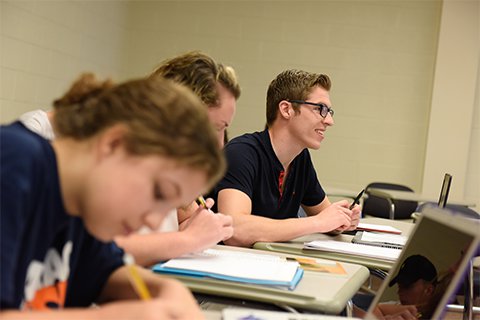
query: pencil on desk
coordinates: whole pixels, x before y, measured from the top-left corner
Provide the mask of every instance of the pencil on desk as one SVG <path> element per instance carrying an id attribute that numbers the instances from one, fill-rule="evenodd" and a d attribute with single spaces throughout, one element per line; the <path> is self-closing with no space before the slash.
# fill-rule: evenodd
<path id="1" fill-rule="evenodd" d="M 147 300 L 151 299 L 151 296 L 147 286 L 139 274 L 136 268 L 135 262 L 133 256 L 125 252 L 123 259 L 129 273 L 131 283 L 134 288 L 136 292 L 142 300 Z"/>

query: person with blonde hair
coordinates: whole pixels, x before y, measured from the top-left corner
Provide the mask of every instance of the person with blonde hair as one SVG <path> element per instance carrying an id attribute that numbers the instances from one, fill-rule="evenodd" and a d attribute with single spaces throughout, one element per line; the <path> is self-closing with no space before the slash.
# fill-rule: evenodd
<path id="1" fill-rule="evenodd" d="M 132 254 L 140 265 L 148 267 L 155 263 L 177 257 L 187 253 L 200 251 L 227 239 L 233 234 L 232 219 L 222 214 L 212 214 L 203 210 L 193 201 L 192 203 L 178 210 L 180 220 L 177 216 L 177 210 L 173 209 L 165 218 L 161 226 L 156 231 L 144 226 L 139 232 L 128 236 L 120 235 L 115 238 L 116 243 L 121 247 Z M 205 125 L 211 124 L 216 131 L 218 143 L 223 146 L 227 134 L 226 129 L 231 123 L 235 114 L 236 102 L 240 95 L 241 91 L 235 71 L 232 67 L 217 63 L 209 56 L 198 51 L 192 51 L 163 61 L 157 69 L 152 72 L 149 78 L 167 78 L 186 86 L 200 98 L 204 107 L 208 112 L 208 120 Z M 22 115 L 20 119 L 28 128 L 50 140 L 54 138 L 52 124 L 54 111 L 35 110 Z M 206 199 L 207 207 L 213 206 L 212 200 Z M 179 230 L 179 219 L 182 224 Z"/>
<path id="2" fill-rule="evenodd" d="M 176 280 L 161 277 L 139 267 L 138 272 L 145 281 L 153 298 L 147 301 L 135 301 L 136 294 L 129 281 L 127 269 L 122 260 L 123 252 L 111 242 L 116 236 L 132 234 L 144 224 L 155 230 L 169 210 L 189 203 L 219 180 L 225 170 L 225 162 L 213 127 L 205 125 L 209 117 L 202 103 L 186 88 L 169 80 L 152 78 L 129 81 L 119 85 L 98 81 L 91 75 L 83 75 L 63 97 L 54 102 L 54 118 L 53 125 L 56 137 L 51 143 L 30 130 L 19 121 L 0 127 L 0 179 L 1 187 L 0 210 L 0 242 L 1 250 L 0 305 L 2 319 L 37 319 L 44 317 L 55 319 L 79 318 L 98 319 L 134 318 L 139 319 L 201 319 L 203 315 L 190 292 Z M 96 303 L 100 307 L 82 309 Z"/>
<path id="3" fill-rule="evenodd" d="M 115 241 L 121 247 L 134 255 L 139 263 L 145 266 L 149 266 L 159 261 L 167 260 L 188 253 L 201 251 L 231 237 L 233 233 L 232 218 L 220 213 L 215 214 L 203 210 L 193 201 L 190 205 L 174 210 L 168 215 L 167 220 L 159 230 L 142 229 L 140 233 L 116 237 Z M 164 61 L 149 77 L 153 78 L 164 77 L 187 86 L 202 100 L 204 107 L 208 113 L 209 123 L 216 129 L 218 145 L 223 146 L 227 128 L 231 123 L 235 114 L 236 102 L 241 92 L 235 72 L 233 68 L 216 62 L 209 55 L 196 51 L 192 51 Z M 207 198 L 206 203 L 209 208 L 213 206 L 213 200 Z"/>

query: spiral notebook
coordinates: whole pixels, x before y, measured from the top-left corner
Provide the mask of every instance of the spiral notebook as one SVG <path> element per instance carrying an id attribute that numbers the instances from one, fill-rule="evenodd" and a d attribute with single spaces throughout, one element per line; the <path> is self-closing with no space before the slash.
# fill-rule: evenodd
<path id="1" fill-rule="evenodd" d="M 282 287 L 292 290 L 296 287 L 303 275 L 303 271 L 299 266 L 298 261 L 289 261 L 281 257 L 274 255 L 241 252 L 232 250 L 225 250 L 207 249 L 200 253 L 190 254 L 158 264 L 153 267 L 153 271 L 159 273 L 182 275 L 194 277 L 206 277 L 230 281 Z"/>

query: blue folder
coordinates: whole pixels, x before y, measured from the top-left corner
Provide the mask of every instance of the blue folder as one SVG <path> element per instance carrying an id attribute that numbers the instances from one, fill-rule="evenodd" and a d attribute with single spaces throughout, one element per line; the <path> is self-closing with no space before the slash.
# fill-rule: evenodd
<path id="1" fill-rule="evenodd" d="M 302 278 L 304 273 L 303 269 L 299 267 L 291 281 L 277 281 L 256 279 L 237 277 L 224 275 L 216 273 L 207 272 L 190 270 L 179 269 L 166 267 L 163 266 L 164 263 L 160 263 L 153 266 L 152 270 L 157 273 L 170 274 L 176 275 L 187 276 L 198 278 L 206 277 L 228 281 L 232 281 L 237 282 L 254 284 L 271 286 L 284 287 L 290 290 L 294 290 Z"/>

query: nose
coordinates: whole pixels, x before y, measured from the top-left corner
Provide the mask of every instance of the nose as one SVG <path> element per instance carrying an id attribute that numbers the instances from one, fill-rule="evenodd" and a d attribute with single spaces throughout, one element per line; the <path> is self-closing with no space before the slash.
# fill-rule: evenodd
<path id="1" fill-rule="evenodd" d="M 327 115 L 323 120 L 324 124 L 328 126 L 332 126 L 334 125 L 334 121 L 333 116 L 329 113 L 327 113 Z"/>

